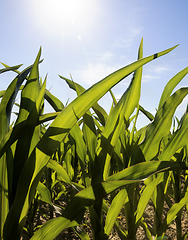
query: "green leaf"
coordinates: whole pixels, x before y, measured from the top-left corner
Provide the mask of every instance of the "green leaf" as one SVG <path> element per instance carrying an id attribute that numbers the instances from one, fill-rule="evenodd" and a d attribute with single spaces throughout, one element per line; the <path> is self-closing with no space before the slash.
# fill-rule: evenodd
<path id="1" fill-rule="evenodd" d="M 1 64 L 5 66 L 5 68 L 1 69 L 0 70 L 0 74 L 8 71 L 12 71 L 16 70 L 22 66 L 23 64 L 10 67 L 0 62 Z"/>
<path id="2" fill-rule="evenodd" d="M 172 136 L 169 141 L 164 148 L 160 156 L 159 157 L 160 160 L 170 160 L 177 150 L 187 145 L 188 133 L 188 113 L 187 113 L 184 118 L 181 125 Z"/>
<path id="3" fill-rule="evenodd" d="M 159 144 L 161 140 L 164 136 L 168 135 L 172 122 L 172 118 L 177 107 L 188 93 L 188 88 L 184 88 L 177 90 L 172 96 L 168 98 L 161 108 L 158 110 L 152 123 L 150 123 L 146 130 L 146 133 L 144 141 L 140 144 L 140 147 L 146 161 L 150 160 L 157 154 L 159 146 Z M 137 158 L 140 156 L 134 156 Z"/>
<path id="4" fill-rule="evenodd" d="M 24 80 L 29 72 L 30 72 L 31 68 L 26 68 L 26 69 L 22 71 L 22 73 L 15 78 L 8 87 L 6 91 L 4 92 L 3 97 L 0 104 L 0 140 L 1 144 L 4 138 L 7 134 L 9 130 L 10 119 L 13 105 L 18 92 L 21 85 Z M 10 187 L 7 186 L 12 186 L 12 172 L 7 172 L 7 165 L 9 161 L 8 158 L 8 154 L 4 155 L 5 151 L 1 154 L 0 163 L 0 187 L 1 185 L 0 192 L 0 213 L 1 211 L 0 220 L 0 235 L 2 238 L 2 231 L 5 220 L 8 213 L 11 196 L 8 197 L 8 195 L 11 195 L 11 191 Z M 17 67 L 10 67 L 6 68 L 6 71 L 16 69 L 20 66 L 15 66 Z"/>
<path id="5" fill-rule="evenodd" d="M 53 120 L 57 117 L 58 114 L 60 114 L 60 112 L 54 112 L 52 113 L 47 113 L 39 116 L 39 119 L 38 124 L 40 124 Z"/>
<path id="6" fill-rule="evenodd" d="M 185 163 L 167 162 L 163 161 L 161 162 L 157 161 L 148 162 L 140 163 L 125 169 L 120 172 L 115 174 L 111 176 L 104 182 L 99 183 L 88 187 L 81 191 L 73 197 L 72 201 L 68 205 L 65 210 L 63 216 L 68 218 L 72 220 L 82 211 L 83 211 L 86 206 L 90 206 L 118 188 L 137 181 L 143 180 L 148 177 L 156 173 L 164 171 L 168 171 L 176 169 L 184 169 L 188 168 L 188 167 Z"/>
<path id="7" fill-rule="evenodd" d="M 159 103 L 158 109 L 160 108 L 171 94 L 173 90 L 181 80 L 185 77 L 188 72 L 188 67 L 187 67 L 181 71 L 174 76 L 167 84 L 164 89 Z"/>
<path id="8" fill-rule="evenodd" d="M 29 102 L 26 100 L 25 104 L 23 104 L 25 108 L 23 112 L 25 113 L 22 115 L 24 116 L 17 120 L 16 125 L 17 126 L 24 122 L 26 121 L 26 124 L 21 125 L 25 127 L 22 130 L 20 137 L 18 134 L 19 140 L 16 146 L 16 150 L 14 158 L 14 162 L 13 176 L 14 180 L 12 186 L 12 190 L 13 200 L 16 193 L 17 187 L 17 183 L 20 177 L 19 173 L 21 173 L 24 163 L 24 162 L 27 158 L 29 154 L 29 150 L 34 148 L 39 139 L 39 135 L 35 134 L 35 128 L 33 132 L 33 130 L 38 120 L 38 115 L 40 108 L 42 99 L 43 99 L 45 91 L 45 81 L 35 101 L 35 103 Z M 9 227 L 9 222 L 6 221 L 4 229 L 4 233 L 6 232 L 6 228 L 7 224 Z M 26 112 L 24 112 L 28 108 L 28 111 L 32 111 L 30 113 Z M 30 139 L 26 137 L 28 133 L 29 135 L 30 133 Z M 31 84 L 35 84 L 32 78 L 31 83 Z M 26 119 L 25 118 L 28 113 L 28 117 L 27 122 Z M 18 206 L 17 210 L 19 213 L 20 209 Z M 25 92 L 27 99 L 27 89 Z M 16 157 L 18 161 L 16 165 L 16 159 Z M 27 203 L 26 207 L 28 208 L 29 206 Z M 25 143 L 26 147 L 24 149 L 24 145 Z M 34 107 L 29 106 L 32 104 Z M 10 207 L 12 203 L 13 202 L 10 202 Z M 33 76 L 30 74 L 31 77 L 35 77 Z M 22 206 L 22 202 L 20 205 Z M 22 159 L 22 164 L 21 162 Z M 11 188 L 10 191 L 11 193 Z M 19 232 L 18 228 L 17 229 Z"/>
<path id="9" fill-rule="evenodd" d="M 100 234 L 99 236 L 98 232 L 99 234 L 102 230 L 101 225 L 101 219 L 98 215 L 96 209 L 95 207 L 94 209 L 94 205 L 93 207 L 89 207 L 89 213 L 91 224 L 92 234 L 92 238 L 95 239 L 99 239 Z"/>
<path id="10" fill-rule="evenodd" d="M 21 93 L 21 101 L 19 115 L 16 124 L 17 124 L 25 120 L 26 120 L 34 105 L 39 93 L 40 89 L 39 81 L 39 77 L 38 66 L 41 54 L 41 49 L 40 49 L 36 59 L 32 68 L 26 84 L 23 89 Z"/>
<path id="11" fill-rule="evenodd" d="M 94 103 L 92 107 L 95 112 L 99 118 L 102 125 L 104 126 L 107 119 L 108 115 L 104 109 L 96 102 L 97 103 Z M 64 79 L 71 89 L 76 90 L 74 91 L 78 90 L 77 91 L 79 90 L 81 93 L 85 91 L 85 88 L 84 88 L 80 85 L 79 84 L 72 81 L 59 75 L 60 78 Z"/>
<path id="12" fill-rule="evenodd" d="M 9 209 L 8 192 L 8 181 L 7 170 L 6 157 L 4 154 L 3 157 L 0 158 L 0 187 L 1 185 L 0 192 L 0 236 L 2 240 L 3 238 L 3 228 Z"/>
<path id="13" fill-rule="evenodd" d="M 158 175 L 152 182 L 148 184 L 142 193 L 140 199 L 138 203 L 136 215 L 136 220 L 135 224 L 142 218 L 143 214 L 148 203 L 156 187 L 159 183 L 161 181 L 162 175 L 164 173 L 162 173 Z"/>
<path id="14" fill-rule="evenodd" d="M 39 239 L 43 240 L 49 230 L 49 236 L 48 240 L 53 240 L 62 231 L 68 227 L 70 223 L 74 224 L 74 220 L 78 219 L 78 217 L 82 215 L 87 207 L 92 205 L 106 196 L 115 190 L 128 184 L 145 179 L 145 178 L 162 171 L 178 169 L 188 169 L 188 166 L 184 163 L 152 161 L 153 162 L 146 162 L 135 165 L 123 170 L 119 173 L 115 174 L 107 179 L 107 181 L 92 185 L 84 189 L 74 196 L 65 209 L 63 213 L 62 217 L 50 221 L 43 225 L 33 237 L 31 240 Z"/>
<path id="15" fill-rule="evenodd" d="M 8 65 L 1 62 L 0 62 L 3 66 L 7 68 L 11 68 L 12 71 L 17 73 L 20 74 L 21 72 L 17 70 L 19 67 L 23 65 L 23 64 L 12 67 L 8 66 Z M 40 63 L 44 60 L 42 58 L 42 61 L 41 59 L 39 63 Z M 32 65 L 28 67 L 28 68 L 32 67 Z"/>
<path id="16" fill-rule="evenodd" d="M 185 163 L 181 162 L 177 162 L 161 161 L 156 161 L 152 160 L 154 161 L 142 162 L 137 164 L 123 170 L 119 172 L 114 174 L 106 179 L 106 181 L 123 180 L 144 180 L 154 173 L 158 173 L 162 171 L 170 171 L 170 169 L 176 170 L 175 169 L 187 168 L 187 166 Z"/>
<path id="17" fill-rule="evenodd" d="M 159 235 L 161 235 L 165 232 L 167 228 L 176 217 L 179 211 L 187 204 L 188 200 L 188 192 L 186 192 L 184 197 L 183 197 L 179 203 L 177 203 L 173 204 L 173 205 L 169 210 L 166 217 L 163 222 L 163 223 L 160 227 L 159 232 L 158 230 Z"/>
<path id="18" fill-rule="evenodd" d="M 45 202 L 51 205 L 52 205 L 52 201 L 50 192 L 48 188 L 42 183 L 39 181 L 39 183 L 37 187 L 37 190 L 40 196 L 40 199 Z"/>
<path id="19" fill-rule="evenodd" d="M 14 160 L 13 165 L 13 180 L 14 178 L 12 189 L 13 198 L 15 197 L 17 188 L 18 181 L 24 165 L 30 153 L 31 143 L 33 143 L 33 138 L 35 131 L 35 127 L 38 121 L 38 116 L 39 108 L 37 113 L 36 101 L 39 95 L 39 80 L 38 65 L 41 53 L 41 50 L 40 50 L 34 64 L 32 69 L 31 70 L 28 80 L 21 94 L 21 100 L 20 109 L 17 121 L 16 121 L 15 125 L 19 124 L 19 123 L 24 121 L 28 118 L 27 122 L 25 123 L 25 127 L 23 132 L 21 133 L 17 142 Z M 41 91 L 41 92 L 44 97 L 44 93 L 42 93 L 42 90 L 44 92 L 45 88 L 45 83 L 44 85 Z M 39 137 L 39 132 L 38 134 L 38 138 L 34 144 L 35 146 L 37 141 L 38 143 Z M 41 100 L 40 102 L 39 100 L 39 106 L 40 104 Z M 29 118 L 27 117 L 30 116 Z"/>
<path id="20" fill-rule="evenodd" d="M 117 104 L 117 101 L 111 89 L 109 90 L 111 97 L 112 97 L 114 106 Z"/>
<path id="21" fill-rule="evenodd" d="M 151 113 L 146 110 L 140 105 L 139 104 L 139 109 L 151 122 L 154 118 L 154 117 Z"/>
<path id="22" fill-rule="evenodd" d="M 90 240 L 89 236 L 88 236 L 87 232 L 86 232 L 81 228 L 78 226 L 74 227 L 73 228 L 76 233 L 80 238 L 82 240 Z"/>
<path id="23" fill-rule="evenodd" d="M 58 236 L 62 231 L 62 229 L 64 229 L 76 226 L 79 224 L 74 221 L 72 222 L 68 219 L 62 217 L 59 217 L 52 219 L 47 222 L 43 227 L 44 231 L 42 229 L 42 231 L 40 230 L 41 228 L 36 232 L 30 240 L 53 240 L 56 238 L 53 236 Z"/>
<path id="24" fill-rule="evenodd" d="M 109 236 L 115 222 L 124 203 L 126 198 L 127 198 L 127 193 L 126 189 L 122 189 L 115 197 L 113 200 L 107 213 L 105 224 L 104 230 L 105 234 L 107 234 Z"/>
<path id="25" fill-rule="evenodd" d="M 47 165 L 48 168 L 50 168 L 55 171 L 59 174 L 59 178 L 60 180 L 65 182 L 69 184 L 71 184 L 71 181 L 67 173 L 63 167 L 55 161 L 54 162 L 51 158 Z"/>
<path id="26" fill-rule="evenodd" d="M 62 102 L 48 91 L 47 89 L 45 93 L 45 98 L 48 102 L 54 109 L 56 112 L 59 112 L 63 110 L 64 106 Z"/>
<path id="27" fill-rule="evenodd" d="M 85 143 L 83 138 L 83 134 L 78 124 L 75 124 L 73 128 L 70 131 L 70 135 L 74 140 L 75 145 L 76 149 L 76 151 L 80 160 L 81 160 L 84 165 L 85 165 L 86 151 L 87 151 Z"/>
<path id="28" fill-rule="evenodd" d="M 1 141 L 3 136 L 7 133 L 8 125 L 9 127 L 10 118 L 12 110 L 13 105 L 21 85 L 30 71 L 31 71 L 31 67 L 27 67 L 29 68 L 24 69 L 10 84 L 5 92 L 1 101 L 0 108 L 0 117 L 1 115 L 0 122 L 1 126 L 0 131 L 3 131 L 2 133 L 0 132 L 0 137 Z M 5 126 L 4 124 L 6 124 L 6 128 Z"/>
<path id="29" fill-rule="evenodd" d="M 5 90 L 1 90 L 3 91 L 0 91 L 0 97 L 4 97 L 2 96 L 4 95 L 6 91 Z"/>
<path id="30" fill-rule="evenodd" d="M 88 151 L 89 159 L 89 168 L 91 168 L 87 170 L 90 172 L 92 172 L 93 164 L 95 160 L 95 154 L 97 143 L 97 134 L 94 120 L 90 112 L 89 111 L 83 115 L 83 126 L 82 130 L 84 135 L 84 139 L 85 139 Z"/>
<path id="31" fill-rule="evenodd" d="M 63 162 L 63 166 L 65 169 L 68 175 L 71 180 L 72 181 L 73 181 L 74 173 L 74 169 L 72 164 L 72 160 L 74 159 L 73 153 L 74 145 L 72 147 L 67 150 L 65 156 L 64 154 Z"/>
<path id="32" fill-rule="evenodd" d="M 110 163 L 112 152 L 118 138 L 121 132 L 124 127 L 124 121 L 127 121 L 137 105 L 140 98 L 142 68 L 140 67 L 135 71 L 130 85 L 125 92 L 121 98 L 115 106 L 110 113 L 104 129 L 103 130 L 101 140 L 101 145 L 98 151 L 98 156 L 95 162 L 94 170 L 93 175 L 98 176 L 98 180 L 95 176 L 95 181 L 102 181 L 102 173 L 105 180 L 109 173 Z M 143 55 L 143 42 L 142 40 L 139 48 L 138 59 L 141 59 Z M 103 165 L 104 167 L 104 173 L 103 170 Z"/>
<path id="33" fill-rule="evenodd" d="M 110 89 L 119 82 L 138 68 L 149 62 L 157 57 L 161 56 L 168 53 L 176 47 L 176 46 L 161 52 L 142 59 L 135 62 L 119 70 L 108 76 L 99 82 L 95 84 L 90 88 L 80 95 L 71 103 L 57 116 L 35 148 L 28 159 L 25 164 L 22 172 L 19 179 L 15 200 L 10 210 L 6 220 L 6 229 L 4 232 L 4 238 L 5 240 L 14 238 L 15 240 L 20 239 L 21 230 L 22 230 L 29 205 L 34 195 L 37 186 L 44 169 L 52 155 L 56 150 L 60 143 L 65 137 L 70 130 L 76 123 L 81 116 L 90 108 Z M 27 111 L 25 113 L 27 116 Z"/>

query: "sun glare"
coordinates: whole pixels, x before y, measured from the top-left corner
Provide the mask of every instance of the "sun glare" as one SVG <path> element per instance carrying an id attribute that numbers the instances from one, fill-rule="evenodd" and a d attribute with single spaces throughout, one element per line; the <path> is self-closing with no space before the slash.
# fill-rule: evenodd
<path id="1" fill-rule="evenodd" d="M 95 9 L 96 2 L 92 0 L 91 1 L 85 0 L 32 0 L 32 9 L 31 13 L 37 25 L 37 27 L 49 34 L 60 34 L 61 32 L 64 34 L 70 34 L 76 30 L 83 28 L 87 28 L 94 22 Z"/>

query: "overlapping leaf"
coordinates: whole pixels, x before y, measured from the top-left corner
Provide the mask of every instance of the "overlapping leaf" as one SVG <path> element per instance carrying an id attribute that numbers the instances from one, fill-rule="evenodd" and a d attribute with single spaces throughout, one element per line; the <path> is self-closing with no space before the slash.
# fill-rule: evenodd
<path id="1" fill-rule="evenodd" d="M 157 154 L 159 146 L 159 144 L 162 138 L 168 134 L 172 123 L 172 118 L 177 107 L 182 101 L 188 93 L 188 88 L 183 88 L 178 90 L 170 97 L 169 97 L 163 105 L 157 112 L 153 122 L 147 127 L 146 134 L 144 141 L 140 144 L 140 147 L 144 156 L 146 160 L 150 160 Z"/>
<path id="2" fill-rule="evenodd" d="M 174 47 L 157 54 L 144 58 L 129 65 L 115 72 L 91 87 L 91 88 L 87 90 L 78 97 L 63 110 L 56 118 L 47 130 L 42 138 L 34 149 L 25 163 L 22 171 L 19 177 L 18 186 L 17 186 L 15 199 L 10 210 L 6 221 L 6 225 L 4 231 L 4 239 L 20 239 L 20 235 L 25 219 L 26 214 L 30 203 L 33 197 L 42 173 L 44 170 L 52 155 L 56 150 L 60 143 L 82 115 L 90 108 L 108 91 L 121 80 L 148 62 L 173 50 L 176 47 Z M 32 118 L 28 111 L 31 111 L 29 99 L 25 99 L 25 110 L 23 107 L 21 111 L 21 116 L 18 121 L 19 123 L 26 119 L 26 117 L 30 117 L 27 123 L 31 123 Z M 112 184 L 105 183 L 103 184 L 109 186 L 107 193 L 114 189 L 119 187 L 118 182 L 112 188 Z M 132 113 L 132 108 L 127 110 L 127 116 Z M 93 203 L 99 198 L 91 199 L 90 203 Z M 69 206 L 64 213 L 69 215 Z M 38 101 L 37 111 L 41 101 Z M 80 195 L 76 195 L 78 200 Z M 84 200 L 83 204 L 88 204 Z M 127 93 L 129 96 L 129 88 Z M 37 93 L 33 97 L 37 97 Z M 81 208 L 83 209 L 82 205 L 81 203 Z"/>
<path id="3" fill-rule="evenodd" d="M 158 161 L 154 161 L 150 162 L 144 162 L 128 168 L 110 177 L 104 182 L 99 183 L 88 187 L 84 189 L 74 196 L 70 203 L 67 206 L 62 216 L 58 218 L 51 220 L 40 228 L 31 239 L 32 240 L 39 239 L 39 236 L 41 240 L 45 239 L 46 233 L 48 233 L 48 239 L 53 240 L 60 232 L 69 227 L 71 223 L 74 224 L 76 219 L 79 219 L 79 216 L 83 214 L 87 206 L 91 206 L 95 203 L 103 198 L 113 191 L 121 187 L 134 182 L 142 180 L 156 173 L 168 170 L 179 169 L 184 169 L 188 168 L 188 166 L 184 163 L 167 162 L 163 161 L 162 162 Z"/>

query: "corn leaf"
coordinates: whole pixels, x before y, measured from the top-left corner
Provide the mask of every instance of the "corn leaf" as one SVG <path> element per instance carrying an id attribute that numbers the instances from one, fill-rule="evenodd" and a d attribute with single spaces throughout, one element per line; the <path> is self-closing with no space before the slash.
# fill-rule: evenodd
<path id="1" fill-rule="evenodd" d="M 55 171 L 59 174 L 59 178 L 60 180 L 65 182 L 66 183 L 71 184 L 71 181 L 67 173 L 63 167 L 55 161 L 54 162 L 51 158 L 49 162 L 48 161 L 47 167 Z"/>
<path id="2" fill-rule="evenodd" d="M 106 179 L 109 173 L 110 161 L 112 153 L 113 147 L 114 147 L 119 136 L 124 126 L 124 120 L 127 121 L 137 105 L 140 97 L 141 81 L 142 72 L 142 68 L 138 68 L 135 72 L 131 81 L 130 85 L 123 95 L 119 101 L 112 110 L 109 115 L 108 120 L 102 133 L 100 150 L 99 148 L 98 152 L 98 156 L 95 162 L 94 170 L 93 174 L 95 177 L 95 181 L 100 181 L 103 179 L 100 179 L 103 173 L 104 180 L 105 179 Z M 143 42 L 142 40 L 139 48 L 138 59 L 141 59 L 143 55 Z M 101 161 L 105 162 L 102 164 L 98 162 L 103 162 Z M 104 173 L 103 170 L 103 164 L 104 166 Z M 96 176 L 96 174 L 98 176 L 98 180 Z"/>
<path id="3" fill-rule="evenodd" d="M 117 104 L 117 101 L 112 91 L 113 90 L 109 90 L 111 97 L 112 97 L 114 106 Z"/>
<path id="4" fill-rule="evenodd" d="M 31 70 L 28 80 L 23 90 L 22 89 L 21 100 L 20 109 L 17 121 L 16 121 L 15 125 L 19 124 L 21 122 L 26 121 L 26 120 L 30 113 L 32 113 L 32 116 L 30 114 L 30 119 L 32 118 L 32 120 L 25 123 L 28 127 L 25 127 L 25 131 L 20 134 L 16 147 L 15 155 L 14 159 L 13 168 L 13 180 L 14 178 L 12 190 L 13 197 L 15 196 L 18 182 L 19 178 L 25 162 L 27 159 L 29 155 L 30 149 L 30 145 L 32 141 L 34 130 L 35 132 L 35 127 L 38 120 L 38 115 L 34 109 L 36 100 L 39 94 L 39 80 L 38 65 L 41 53 L 41 51 L 39 51 L 38 55 L 32 69 Z"/>
<path id="5" fill-rule="evenodd" d="M 5 68 L 1 69 L 0 70 L 0 74 L 8 71 L 12 71 L 16 70 L 22 66 L 23 64 L 10 67 L 0 62 L 1 64 L 5 66 Z"/>
<path id="6" fill-rule="evenodd" d="M 75 124 L 73 128 L 70 131 L 70 135 L 74 140 L 75 145 L 77 154 L 78 154 L 78 156 L 84 165 L 85 163 L 86 151 L 86 146 L 83 138 L 83 134 L 78 124 Z"/>
<path id="7" fill-rule="evenodd" d="M 72 222 L 68 219 L 62 217 L 58 217 L 48 221 L 45 225 L 45 227 L 44 231 L 40 231 L 40 230 L 35 233 L 31 239 L 32 240 L 39 240 L 37 239 L 44 240 L 54 240 L 56 235 L 57 237 L 62 231 L 62 229 L 64 229 L 72 227 L 79 225 L 78 223 L 74 221 Z"/>
<path id="8" fill-rule="evenodd" d="M 104 109 L 96 102 L 97 103 L 94 103 L 92 107 L 95 112 L 99 118 L 102 125 L 104 126 L 107 119 L 108 115 Z M 64 79 L 71 89 L 75 90 L 76 92 L 77 88 L 80 92 L 84 92 L 86 89 L 81 86 L 81 85 L 70 80 L 64 77 L 59 75 L 60 77 L 60 78 Z"/>
<path id="9" fill-rule="evenodd" d="M 76 233 L 80 238 L 82 240 L 90 240 L 89 236 L 88 235 L 83 229 L 78 226 L 74 227 L 73 228 Z"/>
<path id="10" fill-rule="evenodd" d="M 30 203 L 33 197 L 40 178 L 44 169 L 53 153 L 55 152 L 60 143 L 75 124 L 78 120 L 88 109 L 92 107 L 94 103 L 98 101 L 106 92 L 119 82 L 138 68 L 142 66 L 148 62 L 173 50 L 176 46 L 169 49 L 142 59 L 135 62 L 115 72 L 94 85 L 90 88 L 80 95 L 61 112 L 56 118 L 47 130 L 44 135 L 35 148 L 28 159 L 25 164 L 22 172 L 20 176 L 16 193 L 15 199 L 7 217 L 6 222 L 6 227 L 4 233 L 6 239 L 20 239 L 21 232 Z M 28 114 L 26 111 L 25 113 L 27 116 Z"/>
<path id="11" fill-rule="evenodd" d="M 1 92 L 0 90 L 0 97 L 3 97 L 4 93 L 5 95 L 6 90 L 2 90 Z"/>
<path id="12" fill-rule="evenodd" d="M 139 109 L 150 121 L 154 120 L 154 116 L 149 112 L 146 110 L 140 105 L 139 104 Z"/>
<path id="13" fill-rule="evenodd" d="M 42 183 L 39 181 L 39 183 L 37 187 L 37 190 L 41 200 L 51 205 L 52 205 L 52 201 L 50 192 L 48 188 Z"/>
<path id="14" fill-rule="evenodd" d="M 187 129 L 188 123 L 188 112 L 185 116 L 181 125 L 176 131 L 170 139 L 166 146 L 164 148 L 160 156 L 159 157 L 160 160 L 170 160 L 177 150 L 187 145 L 188 133 L 188 127 Z"/>
<path id="15" fill-rule="evenodd" d="M 173 205 L 169 210 L 164 220 L 162 225 L 161 225 L 159 230 L 158 233 L 160 235 L 162 235 L 166 230 L 171 223 L 176 217 L 178 212 L 187 204 L 188 200 L 188 193 L 187 191 L 184 197 L 183 197 L 179 203 L 177 203 L 173 204 Z"/>
<path id="16" fill-rule="evenodd" d="M 165 220 L 168 226 L 175 218 L 176 218 L 177 214 L 185 205 L 186 203 L 187 205 L 188 199 L 188 193 L 187 191 L 184 197 L 183 197 L 179 203 L 177 203 L 173 204 L 173 205 L 168 212 Z"/>
<path id="17" fill-rule="evenodd" d="M 47 90 L 46 90 L 45 94 L 45 98 L 48 102 L 54 109 L 56 112 L 59 112 L 63 110 L 64 106 L 62 102 Z"/>
<path id="18" fill-rule="evenodd" d="M 55 112 L 51 113 L 47 113 L 39 116 L 39 120 L 38 123 L 39 125 L 46 122 L 53 120 L 57 117 L 58 114 L 60 114 L 60 112 Z"/>
<path id="19" fill-rule="evenodd" d="M 146 207 L 156 187 L 159 183 L 161 181 L 162 175 L 163 173 L 159 174 L 158 175 L 152 182 L 148 184 L 142 193 L 137 207 L 136 218 L 136 222 L 134 223 L 137 223 L 142 217 Z"/>
<path id="20" fill-rule="evenodd" d="M 126 189 L 122 189 L 115 197 L 112 202 L 108 211 L 107 214 L 105 222 L 104 230 L 105 234 L 109 235 L 112 229 L 117 217 L 118 217 L 120 211 L 124 203 L 126 198 L 127 198 L 127 193 Z"/>
<path id="21" fill-rule="evenodd" d="M 140 149 L 141 149 L 146 161 L 150 160 L 157 154 L 159 146 L 159 144 L 162 138 L 168 134 L 171 126 L 172 120 L 172 118 L 177 107 L 188 93 L 188 88 L 183 88 L 178 90 L 170 97 L 167 100 L 160 109 L 156 113 L 154 121 L 150 123 L 146 130 L 146 135 L 144 140 L 140 145 Z M 136 154 L 136 158 L 138 157 Z"/>
<path id="22" fill-rule="evenodd" d="M 7 134 L 9 130 L 9 128 L 11 113 L 13 105 L 19 89 L 22 83 L 28 74 L 30 72 L 31 68 L 27 68 L 15 78 L 8 87 L 4 94 L 0 104 L 0 142 L 2 142 L 4 138 Z M 2 154 L 6 153 L 4 151 L 1 155 L 0 162 L 0 187 L 1 185 L 0 194 L 0 213 L 1 211 L 0 220 L 0 235 L 2 238 L 3 227 L 9 208 L 9 201 L 11 198 L 11 189 L 8 190 L 8 178 L 9 180 L 9 186 L 12 186 L 12 179 L 11 172 L 10 170 L 8 174 L 7 172 L 7 166 L 8 158 L 6 161 L 6 156 Z M 7 71 L 10 70 L 16 69 L 20 66 L 16 66 L 18 67 L 6 68 Z M 8 199 L 8 194 L 10 195 L 9 200 Z"/>
<path id="23" fill-rule="evenodd" d="M 158 108 L 159 109 L 164 103 L 171 94 L 173 90 L 181 80 L 185 77 L 188 72 L 188 67 L 187 67 L 181 71 L 174 76 L 167 84 L 164 89 L 161 97 L 160 100 Z"/>
<path id="24" fill-rule="evenodd" d="M 90 112 L 89 111 L 83 115 L 83 126 L 82 130 L 84 135 L 84 139 L 85 139 L 88 151 L 89 159 L 89 169 L 90 173 L 92 172 L 94 160 L 95 160 L 95 154 L 97 143 L 97 134 L 94 120 Z"/>
<path id="25" fill-rule="evenodd" d="M 18 119 L 16 123 L 19 125 L 19 124 L 24 122 L 26 121 L 25 127 L 26 131 L 26 132 L 22 132 L 23 133 L 26 135 L 28 135 L 26 133 L 27 131 L 32 131 L 34 127 L 38 120 L 38 114 L 40 110 L 41 103 L 44 96 L 45 90 L 45 81 L 41 89 L 35 102 L 35 107 L 32 107 L 29 105 L 34 103 L 25 101 L 27 102 L 24 105 L 25 109 L 23 111 L 23 116 L 19 118 Z M 14 201 L 14 194 L 16 194 L 17 188 L 17 184 L 16 180 L 18 181 L 19 180 L 19 176 L 17 170 L 21 172 L 24 164 L 22 165 L 21 166 L 20 161 L 18 165 L 15 164 L 15 159 L 14 157 L 14 162 L 13 177 L 15 177 L 14 173 L 15 174 L 17 174 L 17 178 L 18 179 L 14 179 L 12 189 L 13 199 Z M 22 134 L 22 137 L 19 138 L 20 143 L 22 141 L 23 141 L 22 144 L 16 146 L 16 151 L 20 152 L 19 153 L 17 156 L 18 158 L 25 150 L 25 152 L 29 157 L 29 149 L 27 148 L 23 148 L 24 140 L 24 135 Z M 40 136 L 34 133 L 29 136 L 31 136 L 29 145 L 29 147 L 31 143 L 31 149 L 35 147 L 36 146 L 36 142 L 38 142 L 39 137 Z M 6 239 L 6 226 L 10 224 L 6 222 L 4 228 L 4 236 Z M 22 222 L 20 226 L 23 227 L 24 222 Z M 29 207 L 28 202 L 26 205 L 27 209 Z M 27 121 L 25 119 L 25 118 L 29 114 Z M 22 209 L 22 204 L 20 201 L 20 206 Z M 18 207 L 17 211 L 20 211 L 20 208 Z M 34 71 L 33 69 L 34 73 L 31 73 L 35 75 L 35 69 Z M 35 138 L 36 136 L 37 138 L 36 140 L 31 138 Z M 20 231 L 22 229 L 17 229 L 17 231 Z M 25 155 L 23 160 L 26 160 Z M 31 113 L 28 113 L 28 111 L 31 111 Z M 33 77 L 31 74 L 30 74 L 32 77 Z M 32 79 L 31 82 L 33 81 Z M 26 90 L 25 93 L 27 92 Z M 22 130 L 23 131 L 24 127 Z M 17 159 L 20 160 L 19 158 Z M 29 128 L 30 126 L 30 130 Z M 19 166 L 19 170 L 18 168 Z"/>
<path id="26" fill-rule="evenodd" d="M 69 227 L 71 223 L 74 224 L 76 219 L 84 213 L 86 207 L 91 206 L 95 203 L 103 198 L 109 194 L 113 191 L 128 184 L 145 179 L 153 174 L 164 171 L 169 170 L 180 169 L 184 169 L 188 168 L 188 166 L 184 163 L 169 162 L 161 161 L 163 162 L 157 161 L 150 162 L 146 162 L 135 165 L 128 168 L 122 171 L 111 176 L 104 182 L 99 183 L 88 187 L 84 189 L 74 196 L 70 202 L 65 209 L 63 213 L 62 217 L 51 220 L 41 227 L 34 235 L 31 240 L 39 239 L 44 240 L 48 231 L 48 240 L 53 240 L 60 232 Z"/>

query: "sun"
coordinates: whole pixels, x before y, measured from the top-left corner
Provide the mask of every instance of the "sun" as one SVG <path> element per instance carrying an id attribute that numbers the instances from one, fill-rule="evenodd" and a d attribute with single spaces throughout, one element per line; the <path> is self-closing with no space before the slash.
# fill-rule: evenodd
<path id="1" fill-rule="evenodd" d="M 60 22 L 64 24 L 66 24 L 68 20 L 75 21 L 79 19 L 84 13 L 85 12 L 85 8 L 84 1 L 74 0 L 39 0 L 41 8 L 41 13 L 42 13 L 41 17 L 45 18 L 45 21 L 49 23 L 51 21 Z"/>
<path id="2" fill-rule="evenodd" d="M 87 28 L 91 25 L 94 20 L 95 16 L 96 3 L 92 0 L 88 1 L 89 0 L 33 0 L 30 7 L 30 11 L 32 18 L 35 23 L 37 27 L 41 29 L 41 31 L 45 32 L 49 34 L 60 34 L 60 33 L 69 35 L 73 32 L 82 28 Z"/>

